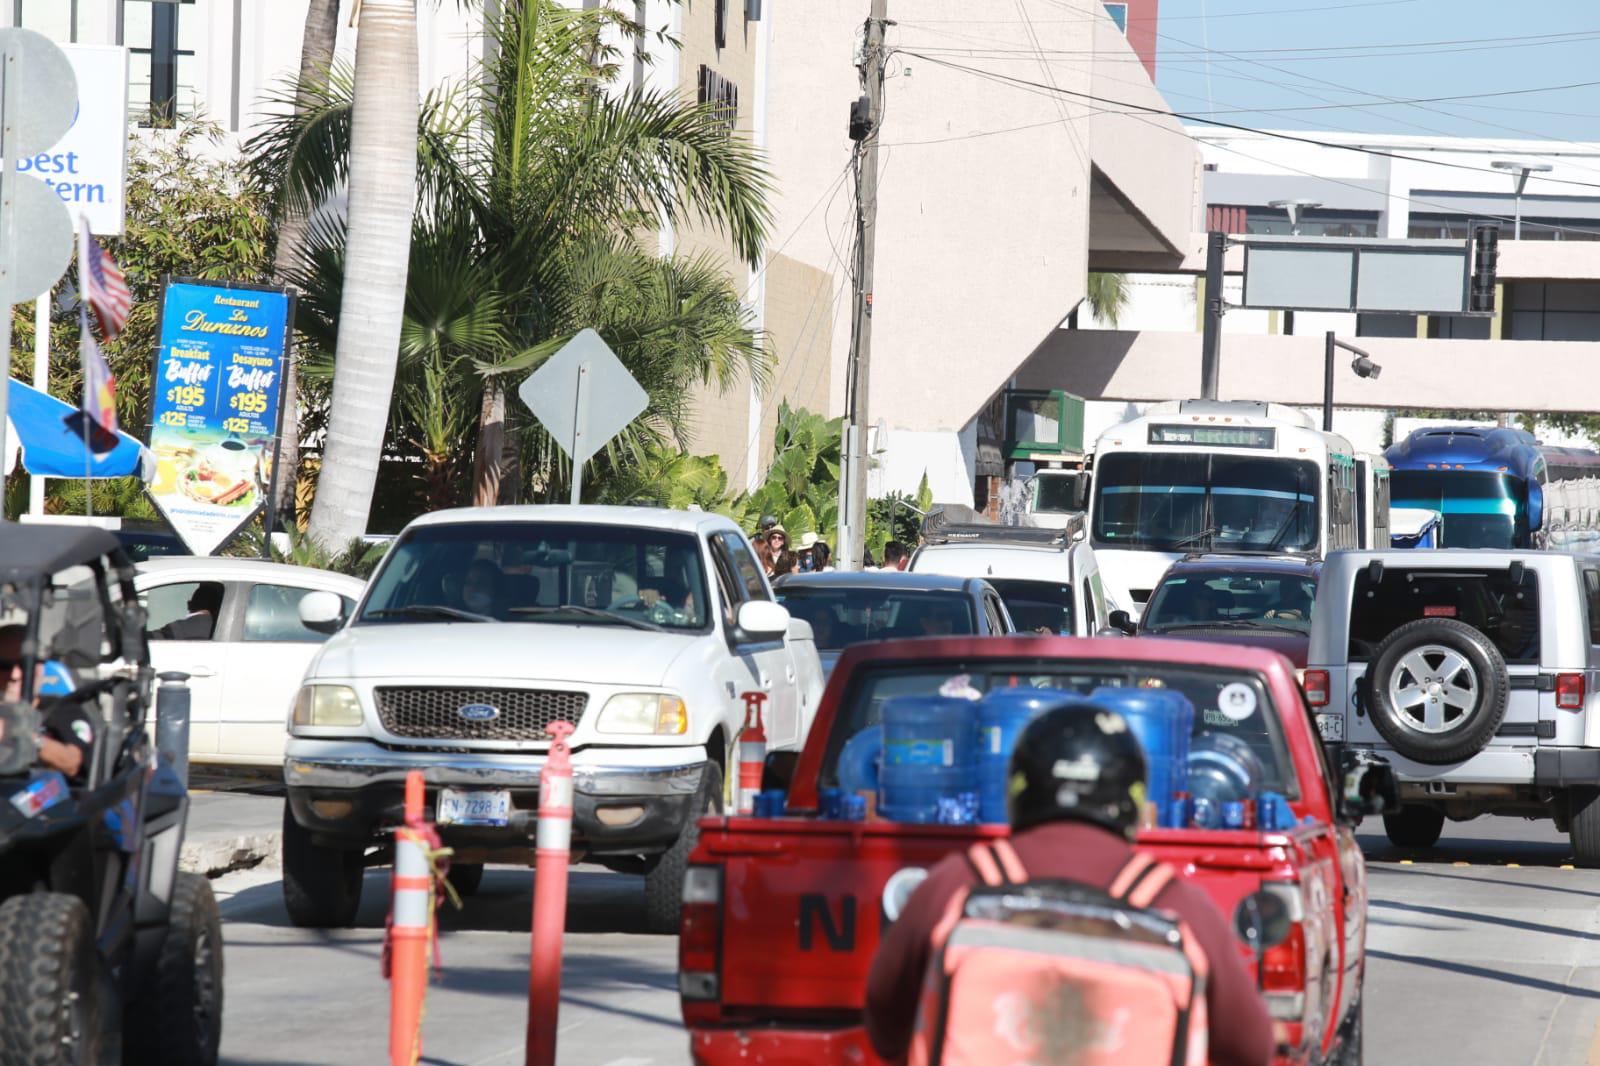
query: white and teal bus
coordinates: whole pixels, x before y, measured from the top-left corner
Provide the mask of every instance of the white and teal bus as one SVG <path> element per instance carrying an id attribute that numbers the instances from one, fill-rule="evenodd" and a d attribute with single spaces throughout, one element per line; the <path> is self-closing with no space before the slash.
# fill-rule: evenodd
<path id="1" fill-rule="evenodd" d="M 1172 562 L 1191 552 L 1323 555 L 1335 549 L 1360 547 L 1379 528 L 1387 530 L 1386 480 L 1371 463 L 1359 470 L 1355 450 L 1345 437 L 1319 430 L 1307 414 L 1288 406 L 1259 402 L 1186 400 L 1154 404 L 1141 417 L 1113 426 L 1100 436 L 1093 453 L 1088 533 L 1108 589 L 1117 601 L 1140 613 L 1157 581 Z"/>

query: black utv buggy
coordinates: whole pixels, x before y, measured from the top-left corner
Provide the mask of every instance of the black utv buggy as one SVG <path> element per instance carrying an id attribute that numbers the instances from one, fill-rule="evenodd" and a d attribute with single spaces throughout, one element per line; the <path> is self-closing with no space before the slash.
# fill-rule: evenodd
<path id="1" fill-rule="evenodd" d="M 0 524 L 0 657 L 0 770 L 0 1066 L 103 1066 L 120 1062 L 172 1066 L 216 1063 L 220 1041 L 222 998 L 222 941 L 217 906 L 206 879 L 177 871 L 187 812 L 188 691 L 178 680 L 162 684 L 160 713 L 151 713 L 152 674 L 131 563 L 113 535 L 94 528 Z M 82 755 L 79 771 L 68 779 L 48 740 L 75 740 Z M 71 720 L 75 739 L 50 735 L 62 720 Z"/>

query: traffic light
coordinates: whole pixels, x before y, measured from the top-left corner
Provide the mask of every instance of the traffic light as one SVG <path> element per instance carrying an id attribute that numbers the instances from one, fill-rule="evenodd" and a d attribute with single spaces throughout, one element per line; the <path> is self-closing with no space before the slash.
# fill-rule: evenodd
<path id="1" fill-rule="evenodd" d="M 1498 232 L 1498 225 L 1481 225 L 1474 228 L 1474 238 L 1475 248 L 1468 309 L 1471 314 L 1493 314 L 1495 307 Z"/>

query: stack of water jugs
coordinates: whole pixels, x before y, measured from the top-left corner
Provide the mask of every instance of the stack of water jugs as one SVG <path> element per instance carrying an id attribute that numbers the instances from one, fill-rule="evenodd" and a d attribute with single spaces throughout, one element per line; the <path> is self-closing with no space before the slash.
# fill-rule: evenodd
<path id="1" fill-rule="evenodd" d="M 1294 816 L 1283 796 L 1262 789 L 1263 771 L 1249 744 L 1237 736 L 1209 730 L 1192 739 L 1195 710 L 1187 696 L 1172 689 L 1103 687 L 1085 695 L 1055 689 L 1001 688 L 982 696 L 959 679 L 937 695 L 897 697 L 884 702 L 880 724 L 863 730 L 844 745 L 838 765 L 839 788 L 822 790 L 822 817 L 862 817 L 865 804 L 854 801 L 865 793 L 875 798 L 877 815 L 894 821 L 953 825 L 1006 822 L 1008 765 L 1019 734 L 1034 716 L 1059 706 L 1085 703 L 1119 712 L 1144 747 L 1147 763 L 1146 805 L 1141 823 L 1144 828 L 1286 829 L 1293 825 Z"/>

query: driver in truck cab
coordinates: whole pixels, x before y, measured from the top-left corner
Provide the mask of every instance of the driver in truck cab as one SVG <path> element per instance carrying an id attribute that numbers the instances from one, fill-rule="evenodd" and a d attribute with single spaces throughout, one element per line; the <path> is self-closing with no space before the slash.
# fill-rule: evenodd
<path id="1" fill-rule="evenodd" d="M 1146 764 L 1143 750 L 1121 716 L 1088 703 L 1049 710 L 1032 721 L 1018 738 L 1010 766 L 1008 802 L 1014 852 L 1030 878 L 1064 880 L 1108 891 L 1133 858 L 1132 841 L 1144 795 Z M 933 867 L 881 941 L 869 974 L 865 1002 L 865 1026 L 875 1051 L 888 1062 L 901 1062 L 911 1044 L 936 930 L 955 895 L 981 883 L 969 854 L 958 852 Z M 1226 921 L 1202 890 L 1175 878 L 1152 898 L 1150 909 L 1169 912 L 1184 922 L 1209 963 L 1206 998 L 1211 1066 L 1266 1066 L 1276 1049 L 1272 1025 L 1263 999 L 1242 960 L 1239 945 Z M 966 1043 L 987 1038 L 981 1034 L 971 1034 Z"/>

